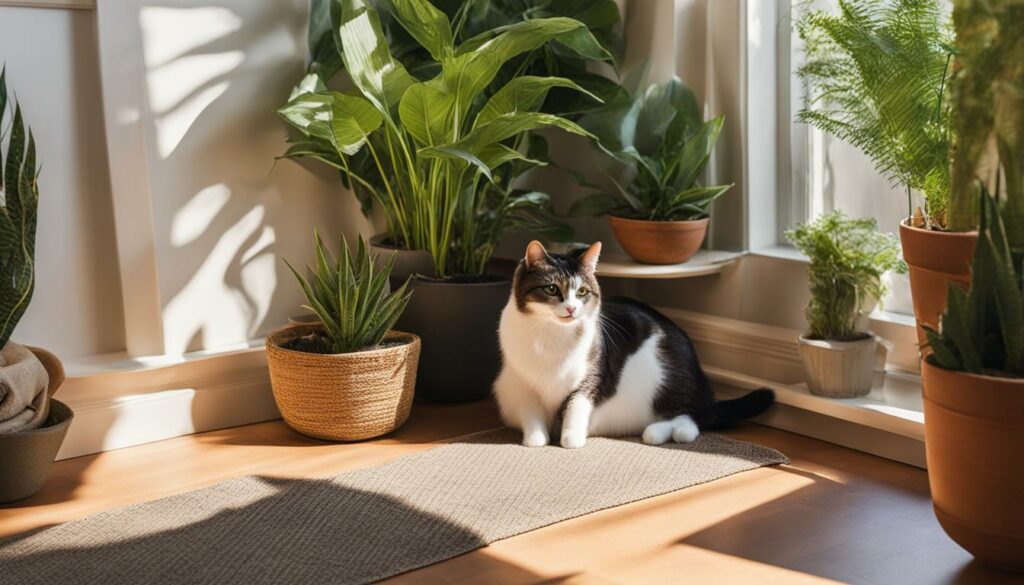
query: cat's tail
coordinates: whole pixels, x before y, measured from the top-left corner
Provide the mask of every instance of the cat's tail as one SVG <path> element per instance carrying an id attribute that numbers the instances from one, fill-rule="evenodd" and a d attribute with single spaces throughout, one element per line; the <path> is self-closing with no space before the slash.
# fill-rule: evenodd
<path id="1" fill-rule="evenodd" d="M 775 393 L 771 389 L 761 388 L 735 399 L 717 401 L 714 406 L 714 415 L 708 429 L 721 429 L 729 427 L 738 421 L 756 416 L 767 410 L 775 402 Z"/>

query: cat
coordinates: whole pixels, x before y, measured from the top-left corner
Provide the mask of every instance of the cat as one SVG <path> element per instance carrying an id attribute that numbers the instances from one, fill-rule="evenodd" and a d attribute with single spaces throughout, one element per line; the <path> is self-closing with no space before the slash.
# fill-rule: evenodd
<path id="1" fill-rule="evenodd" d="M 516 268 L 509 300 L 500 317 L 499 337 L 504 364 L 492 388 L 504 423 L 523 432 L 522 444 L 530 448 L 549 445 L 551 431 L 561 423 L 560 445 L 567 448 L 582 448 L 589 436 L 641 436 L 645 443 L 658 445 L 671 441 L 682 443 L 694 441 L 703 430 L 723 428 L 738 420 L 758 415 L 774 403 L 774 392 L 761 388 L 734 400 L 716 401 L 688 335 L 671 320 L 641 302 L 625 298 L 603 299 L 596 274 L 601 248 L 600 242 L 566 255 L 548 253 L 538 241 L 532 241 Z"/>

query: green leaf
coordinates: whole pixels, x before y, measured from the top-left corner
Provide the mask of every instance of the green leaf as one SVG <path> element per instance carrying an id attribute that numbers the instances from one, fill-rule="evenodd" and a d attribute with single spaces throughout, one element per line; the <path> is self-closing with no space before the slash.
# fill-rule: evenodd
<path id="1" fill-rule="evenodd" d="M 575 217 L 588 216 L 595 217 L 607 215 L 622 208 L 623 204 L 618 198 L 606 193 L 595 193 L 577 200 L 572 204 L 568 212 L 569 217 Z"/>
<path id="2" fill-rule="evenodd" d="M 337 93 L 333 93 L 333 100 L 331 126 L 333 143 L 338 150 L 347 155 L 354 155 L 367 140 L 369 135 L 382 125 L 383 115 L 365 98 Z"/>
<path id="3" fill-rule="evenodd" d="M 550 89 L 556 87 L 569 88 L 586 95 L 599 102 L 599 98 L 578 85 L 570 79 L 555 77 L 522 76 L 514 79 L 505 85 L 487 101 L 475 120 L 474 125 L 478 126 L 486 123 L 503 114 L 519 112 L 534 112 L 539 110 L 545 99 Z"/>
<path id="4" fill-rule="evenodd" d="M 426 158 L 434 158 L 465 162 L 470 164 L 477 168 L 489 180 L 493 180 L 491 168 L 478 157 L 469 151 L 461 148 L 450 146 L 437 146 L 423 149 L 419 151 L 420 155 Z"/>
<path id="5" fill-rule="evenodd" d="M 431 55 L 436 61 L 442 61 L 451 56 L 454 50 L 454 42 L 450 23 L 448 17 L 426 0 L 395 0 L 390 3 L 394 14 L 400 23 Z"/>
<path id="6" fill-rule="evenodd" d="M 497 143 L 530 130 L 545 127 L 556 127 L 574 134 L 594 138 L 591 134 L 575 123 L 563 118 L 547 114 L 526 112 L 519 112 L 500 115 L 487 123 L 473 129 L 466 137 L 450 146 L 469 153 L 480 152 L 484 147 Z M 420 150 L 421 154 L 428 153 L 431 149 Z"/>
<path id="7" fill-rule="evenodd" d="M 431 146 L 451 143 L 456 129 L 454 119 L 455 98 L 446 91 L 425 83 L 417 83 L 409 88 L 402 97 L 399 108 L 399 112 L 403 126 L 420 145 Z"/>
<path id="8" fill-rule="evenodd" d="M 333 141 L 333 133 L 330 127 L 334 98 L 332 93 L 306 93 L 296 97 L 283 107 L 278 110 L 280 116 L 299 130 L 306 136 L 319 138 L 329 141 Z"/>
<path id="9" fill-rule="evenodd" d="M 705 167 L 713 150 L 725 119 L 720 115 L 704 124 L 692 139 L 688 141 L 673 162 L 673 166 L 667 170 L 667 174 L 674 175 L 675 179 L 671 184 L 677 188 L 686 189 L 693 185 Z"/>
<path id="10" fill-rule="evenodd" d="M 404 93 L 416 81 L 396 59 L 392 56 L 377 13 L 367 0 L 337 0 L 332 6 L 332 10 L 340 10 L 336 41 L 343 50 L 343 62 L 353 82 L 385 117 L 392 118 Z"/>

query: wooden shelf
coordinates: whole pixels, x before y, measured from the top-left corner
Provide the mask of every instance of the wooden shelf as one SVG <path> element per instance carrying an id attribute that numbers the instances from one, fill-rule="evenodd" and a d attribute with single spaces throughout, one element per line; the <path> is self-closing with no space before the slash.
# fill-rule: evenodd
<path id="1" fill-rule="evenodd" d="M 738 252 L 707 250 L 701 250 L 693 257 L 684 263 L 669 265 L 657 265 L 643 264 L 624 256 L 602 256 L 598 265 L 597 276 L 613 278 L 662 279 L 673 279 L 693 277 L 719 273 L 723 267 L 736 261 L 744 252 Z"/>

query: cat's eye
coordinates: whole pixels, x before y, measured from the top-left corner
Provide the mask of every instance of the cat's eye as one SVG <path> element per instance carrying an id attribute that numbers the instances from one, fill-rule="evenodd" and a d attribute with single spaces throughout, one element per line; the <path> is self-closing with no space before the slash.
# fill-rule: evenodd
<path id="1" fill-rule="evenodd" d="M 580 287 L 577 291 L 577 296 L 581 298 L 586 297 L 590 292 L 588 288 L 584 287 Z"/>
<path id="2" fill-rule="evenodd" d="M 557 294 L 558 292 L 558 287 L 554 285 L 548 285 L 544 287 L 543 286 L 543 291 L 547 294 L 553 296 Z"/>

